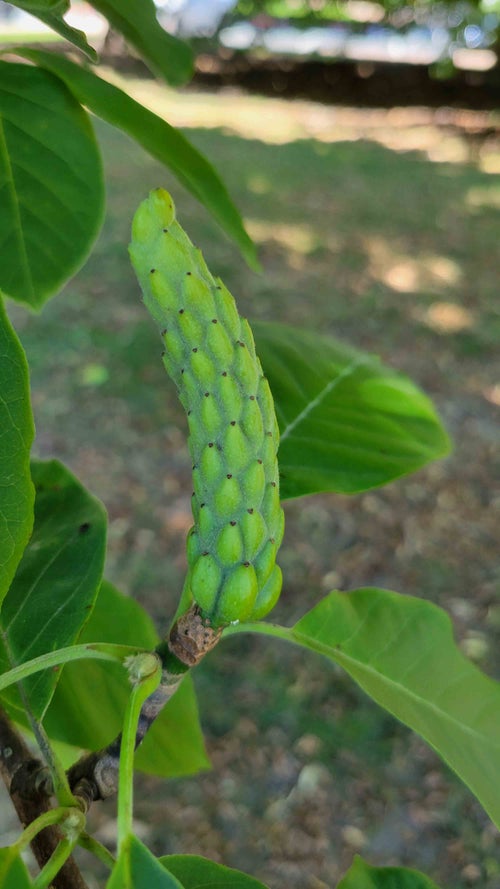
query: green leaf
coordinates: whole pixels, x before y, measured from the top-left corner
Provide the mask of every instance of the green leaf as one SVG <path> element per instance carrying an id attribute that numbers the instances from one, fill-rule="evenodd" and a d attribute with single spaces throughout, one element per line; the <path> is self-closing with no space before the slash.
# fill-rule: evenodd
<path id="1" fill-rule="evenodd" d="M 123 91 L 98 77 L 91 71 L 75 64 L 63 57 L 42 51 L 16 48 L 17 53 L 56 74 L 66 83 L 80 102 L 104 120 L 131 136 L 153 157 L 169 168 L 183 186 L 195 196 L 210 212 L 228 236 L 232 238 L 251 267 L 258 268 L 255 247 L 245 230 L 240 215 L 231 200 L 225 186 L 212 166 L 191 144 L 182 133 L 132 99 Z"/>
<path id="2" fill-rule="evenodd" d="M 125 707 L 130 693 L 130 689 L 126 673 L 120 666 L 96 661 L 87 661 L 66 665 L 44 721 L 45 727 L 51 737 L 81 748 L 96 750 L 105 746 L 120 732 Z M 190 675 L 186 676 L 180 688 L 155 721 L 136 755 L 136 766 L 147 773 L 170 777 L 195 773 L 209 767 L 199 723 L 196 699 Z M 80 637 L 79 642 L 113 642 L 154 649 L 159 640 L 150 617 L 138 603 L 120 593 L 105 580 L 102 585 L 92 614 Z"/>
<path id="3" fill-rule="evenodd" d="M 0 619 L 0 668 L 2 672 L 49 651 L 72 644 L 89 616 L 101 581 L 105 553 L 106 531 L 106 515 L 102 504 L 87 492 L 74 476 L 57 461 L 41 462 L 33 461 L 32 476 L 36 492 L 34 529 L 29 543 L 18 566 L 12 585 L 4 601 Z M 47 670 L 36 674 L 24 680 L 23 687 L 35 715 L 39 718 L 50 699 L 58 679 L 57 671 Z M 16 689 L 10 687 L 2 695 L 2 701 L 8 705 L 16 719 L 25 712 Z"/>
<path id="4" fill-rule="evenodd" d="M 15 847 L 2 847 L 0 850 L 0 886 L 4 889 L 30 889 L 32 885 L 28 870 Z"/>
<path id="5" fill-rule="evenodd" d="M 235 869 L 229 868 L 197 855 L 167 855 L 159 859 L 162 865 L 173 875 L 177 878 L 185 889 L 268 889 L 264 884 L 252 877 Z"/>
<path id="6" fill-rule="evenodd" d="M 89 117 L 65 85 L 50 73 L 22 64 L 0 62 L 0 240 L 2 260 L 0 267 L 0 288 L 12 298 L 38 309 L 82 265 L 99 230 L 103 213 L 104 193 L 100 158 Z"/>
<path id="7" fill-rule="evenodd" d="M 119 31 L 139 52 L 142 58 L 152 72 L 162 77 L 174 86 L 180 86 L 192 78 L 194 67 L 192 50 L 187 44 L 167 33 L 157 21 L 154 0 L 91 0 L 91 5 L 108 19 L 113 28 Z"/>
<path id="8" fill-rule="evenodd" d="M 439 889 L 435 883 L 419 871 L 401 867 L 372 867 L 358 856 L 356 856 L 353 864 L 342 880 L 338 884 L 337 889 Z"/>
<path id="9" fill-rule="evenodd" d="M 40 11 L 36 12 L 33 9 L 32 14 L 70 43 L 85 54 L 92 62 L 97 62 L 98 58 L 97 52 L 88 42 L 86 34 L 82 31 L 68 24 L 60 13 L 56 11 L 52 12 L 44 12 Z"/>
<path id="10" fill-rule="evenodd" d="M 159 861 L 135 836 L 130 836 L 119 857 L 105 889 L 183 889 L 182 884 L 173 876 L 166 871 Z"/>
<path id="11" fill-rule="evenodd" d="M 70 0 L 10 0 L 11 4 L 24 10 L 36 17 L 69 42 L 85 53 L 91 61 L 97 61 L 98 57 L 94 48 L 90 46 L 84 32 L 67 24 L 63 17 L 70 8 Z"/>
<path id="12" fill-rule="evenodd" d="M 450 619 L 442 609 L 427 601 L 376 588 L 366 588 L 347 593 L 333 592 L 323 599 L 292 628 L 277 627 L 271 624 L 247 624 L 246 628 L 293 642 L 324 655 L 344 668 L 375 701 L 423 737 L 465 782 L 480 801 L 496 825 L 500 827 L 500 797 L 498 793 L 498 776 L 500 772 L 500 684 L 481 673 L 461 652 L 454 642 Z M 226 631 L 226 635 L 246 629 L 243 624 Z"/>
<path id="13" fill-rule="evenodd" d="M 332 338 L 278 324 L 256 323 L 254 329 L 258 353 L 273 393 L 281 434 L 279 457 L 282 495 L 284 499 L 325 491 L 355 493 L 379 486 L 420 468 L 430 461 L 448 454 L 449 441 L 429 399 L 407 378 L 382 365 L 376 358 L 343 345 Z"/>
<path id="14" fill-rule="evenodd" d="M 34 489 L 31 479 L 29 463 L 30 450 L 34 434 L 34 428 L 30 402 L 28 367 L 24 351 L 6 314 L 3 302 L 0 297 L 0 427 L 1 433 L 0 468 L 0 606 L 6 594 L 31 533 L 33 522 Z"/>

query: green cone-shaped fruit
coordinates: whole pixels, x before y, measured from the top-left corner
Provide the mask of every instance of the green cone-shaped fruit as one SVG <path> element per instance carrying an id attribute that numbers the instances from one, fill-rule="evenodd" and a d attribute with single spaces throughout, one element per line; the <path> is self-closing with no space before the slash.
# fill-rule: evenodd
<path id="1" fill-rule="evenodd" d="M 201 255 L 176 220 L 173 200 L 167 192 L 158 188 L 139 206 L 133 222 L 130 255 L 143 293 L 145 305 L 160 327 L 165 349 L 164 365 L 175 383 L 188 416 L 190 451 L 193 463 L 193 490 L 192 506 L 194 525 L 188 536 L 187 553 L 189 569 L 187 582 L 193 598 L 214 627 L 236 621 L 261 618 L 276 604 L 281 588 L 281 573 L 274 560 L 283 534 L 283 514 L 279 499 L 277 454 L 279 435 L 272 396 L 255 349 L 249 322 L 240 318 L 233 297 L 222 282 L 211 275 Z"/>

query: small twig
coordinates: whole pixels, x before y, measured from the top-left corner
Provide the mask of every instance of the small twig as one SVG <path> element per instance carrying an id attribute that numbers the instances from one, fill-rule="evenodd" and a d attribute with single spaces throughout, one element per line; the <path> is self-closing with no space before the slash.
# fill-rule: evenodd
<path id="1" fill-rule="evenodd" d="M 203 619 L 197 606 L 193 606 L 176 621 L 171 630 L 168 639 L 159 645 L 157 650 L 162 662 L 162 675 L 160 683 L 156 690 L 145 702 L 142 708 L 135 740 L 135 749 L 139 746 L 151 725 L 178 688 L 187 671 L 198 664 L 202 659 L 217 643 L 221 636 L 222 628 L 214 629 Z M 94 800 L 104 799 L 117 793 L 121 736 L 118 736 L 110 745 L 99 752 L 88 754 L 72 766 L 68 773 L 69 783 L 76 797 L 87 799 L 89 805 Z"/>
<path id="2" fill-rule="evenodd" d="M 51 809 L 50 801 L 43 789 L 46 768 L 38 759 L 34 758 L 31 752 L 4 712 L 0 710 L 0 772 L 22 825 L 24 829 L 41 815 Z M 45 866 L 62 838 L 62 832 L 54 825 L 45 828 L 32 839 L 31 846 L 40 868 Z M 54 889 L 88 889 L 74 860 L 70 856 L 52 882 Z"/>

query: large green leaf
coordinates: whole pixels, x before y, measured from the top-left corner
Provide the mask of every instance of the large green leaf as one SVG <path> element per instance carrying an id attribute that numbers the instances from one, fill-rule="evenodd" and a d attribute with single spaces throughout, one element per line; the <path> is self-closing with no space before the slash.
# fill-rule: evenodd
<path id="1" fill-rule="evenodd" d="M 153 157 L 169 168 L 183 186 L 188 190 L 208 209 L 227 235 L 232 238 L 251 267 L 258 267 L 254 245 L 245 230 L 240 215 L 231 200 L 225 186 L 212 166 L 191 144 L 182 133 L 129 97 L 125 92 L 98 77 L 93 72 L 58 55 L 31 49 L 16 49 L 18 53 L 59 76 L 69 87 L 80 102 L 104 120 L 122 130 L 134 139 Z"/>
<path id="2" fill-rule="evenodd" d="M 89 118 L 64 83 L 49 73 L 24 64 L 0 62 L 0 252 L 0 288 L 12 298 L 38 308 L 81 266 L 99 230 L 102 219 L 104 196 L 100 157 Z"/>
<path id="3" fill-rule="evenodd" d="M 139 52 L 145 62 L 155 74 L 162 76 L 168 82 L 175 86 L 180 85 L 191 79 L 194 68 L 192 51 L 188 45 L 167 33 L 157 21 L 154 0 L 90 0 L 92 6 L 107 18 L 111 25 L 123 35 Z"/>
<path id="4" fill-rule="evenodd" d="M 0 613 L 0 672 L 4 671 L 49 651 L 72 644 L 78 636 L 91 611 L 101 580 L 104 562 L 106 535 L 106 515 L 102 504 L 87 492 L 74 476 L 57 461 L 41 462 L 33 461 L 32 476 L 36 492 L 34 529 Z M 47 669 L 28 678 L 22 684 L 34 714 L 39 717 L 47 705 L 57 683 L 58 673 Z M 2 700 L 17 719 L 24 711 L 16 689 L 10 688 L 2 693 Z"/>
<path id="5" fill-rule="evenodd" d="M 372 867 L 357 855 L 351 867 L 344 877 L 338 884 L 337 889 L 438 889 L 436 884 L 423 874 L 415 870 L 401 867 Z"/>
<path id="6" fill-rule="evenodd" d="M 105 889 L 183 889 L 182 885 L 173 875 L 169 874 L 161 864 L 146 847 L 134 836 L 130 836 L 126 842 L 121 852 Z"/>
<path id="7" fill-rule="evenodd" d="M 448 452 L 449 440 L 428 398 L 407 378 L 386 367 L 372 356 L 345 346 L 332 338 L 278 324 L 256 323 L 254 329 L 258 352 L 274 396 L 281 435 L 279 458 L 282 497 L 287 498 L 325 491 L 353 493 L 376 487 L 415 470 Z"/>
<path id="8" fill-rule="evenodd" d="M 496 825 L 500 827 L 500 795 L 497 790 L 500 771 L 500 684 L 481 673 L 461 652 L 454 642 L 450 619 L 442 609 L 427 601 L 376 588 L 364 588 L 349 593 L 333 592 L 323 599 L 291 629 L 263 623 L 243 625 L 229 629 L 226 634 L 247 629 L 282 638 L 324 655 L 342 666 L 374 700 L 428 741 L 476 795 Z"/>
<path id="9" fill-rule="evenodd" d="M 30 889 L 32 884 L 29 873 L 19 853 L 15 847 L 2 847 L 0 850 L 0 883 L 1 889 Z"/>
<path id="10" fill-rule="evenodd" d="M 34 488 L 31 480 L 29 457 L 34 431 L 30 402 L 28 369 L 25 354 L 6 314 L 3 302 L 0 297 L 0 428 L 1 432 L 0 467 L 0 606 L 8 589 L 32 530 L 33 518 Z"/>
<path id="11" fill-rule="evenodd" d="M 264 884 L 252 877 L 235 869 L 229 868 L 197 855 L 168 855 L 158 859 L 166 869 L 179 880 L 184 889 L 268 889 Z"/>
<path id="12" fill-rule="evenodd" d="M 91 660 L 66 665 L 43 724 L 51 737 L 81 748 L 97 750 L 107 745 L 120 731 L 125 707 L 130 693 L 130 688 L 125 671 L 120 666 L 108 663 L 104 666 Z M 190 675 L 186 676 L 180 688 L 153 724 L 136 756 L 136 764 L 142 771 L 167 777 L 191 774 L 209 767 L 199 723 L 196 699 Z M 138 603 L 118 592 L 112 585 L 105 581 L 102 585 L 92 614 L 80 637 L 79 642 L 115 642 L 154 649 L 159 640 L 150 618 Z"/>

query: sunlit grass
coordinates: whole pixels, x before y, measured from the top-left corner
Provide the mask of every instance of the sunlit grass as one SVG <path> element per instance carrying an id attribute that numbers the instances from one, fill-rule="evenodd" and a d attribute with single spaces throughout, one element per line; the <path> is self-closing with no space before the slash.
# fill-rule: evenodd
<path id="1" fill-rule="evenodd" d="M 432 109 L 424 107 L 398 107 L 390 109 L 371 109 L 333 106 L 299 100 L 290 101 L 282 99 L 253 96 L 236 97 L 235 91 L 229 89 L 218 95 L 217 102 L 208 101 L 206 94 L 193 91 L 174 93 L 152 83 L 134 79 L 126 81 L 128 91 L 155 112 L 165 116 L 173 125 L 187 128 L 216 127 L 247 139 L 257 139 L 269 144 L 283 144 L 300 139 L 313 139 L 319 142 L 355 141 L 365 139 L 376 142 L 396 151 L 421 151 L 433 162 L 461 163 L 470 160 L 471 154 L 477 154 L 483 166 L 498 170 L 500 162 L 500 147 L 498 141 L 492 140 L 490 144 L 482 144 L 480 131 L 500 125 L 500 113 L 459 109 Z"/>

